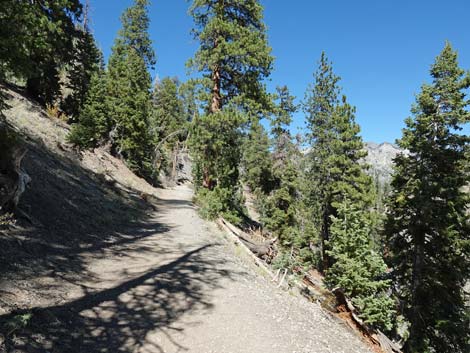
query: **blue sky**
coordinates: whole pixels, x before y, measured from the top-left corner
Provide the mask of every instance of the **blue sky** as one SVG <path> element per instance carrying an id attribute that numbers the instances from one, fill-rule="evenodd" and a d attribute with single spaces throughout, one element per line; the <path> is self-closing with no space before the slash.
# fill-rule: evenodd
<path id="1" fill-rule="evenodd" d="M 267 85 L 271 91 L 278 85 L 287 85 L 300 102 L 311 80 L 322 49 L 326 52 L 333 64 L 336 74 L 342 77 L 341 85 L 350 103 L 357 107 L 357 120 L 361 126 L 364 140 L 379 142 L 387 141 L 391 142 L 400 137 L 404 118 L 408 117 L 411 104 L 422 83 L 429 80 L 429 68 L 447 40 L 457 49 L 461 68 L 470 69 L 470 28 L 468 18 L 470 11 L 470 0 L 358 0 L 354 1 L 346 0 L 315 1 L 311 0 L 263 0 L 270 44 L 276 59 L 274 70 Z M 186 77 L 185 61 L 197 50 L 197 43 L 191 37 L 192 20 L 187 14 L 188 2 L 184 0 L 153 0 L 150 10 L 151 23 L 150 32 L 158 60 L 154 74 L 160 77 L 177 76 L 183 81 Z M 120 26 L 119 17 L 123 10 L 131 4 L 133 0 L 91 0 L 92 29 L 106 57 L 108 56 L 115 37 Z M 293 126 L 294 133 L 304 126 L 302 113 L 295 115 Z"/>

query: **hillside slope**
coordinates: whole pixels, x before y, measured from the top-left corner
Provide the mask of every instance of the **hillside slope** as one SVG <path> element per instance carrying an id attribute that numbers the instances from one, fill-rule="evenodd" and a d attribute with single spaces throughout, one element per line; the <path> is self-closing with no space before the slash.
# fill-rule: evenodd
<path id="1" fill-rule="evenodd" d="M 14 228 L 0 231 L 0 265 L 1 271 L 0 294 L 0 351 L 29 352 L 234 352 L 365 352 L 369 351 L 355 333 L 314 304 L 276 288 L 270 281 L 260 276 L 252 265 L 242 257 L 213 225 L 200 219 L 191 201 L 192 191 L 188 184 L 171 189 L 156 189 L 132 174 L 123 163 L 101 150 L 80 155 L 64 142 L 68 127 L 59 121 L 48 118 L 42 110 L 18 93 L 10 92 L 10 109 L 7 113 L 8 119 L 24 137 L 28 151 L 23 165 L 32 180 L 19 205 L 22 216 Z"/>

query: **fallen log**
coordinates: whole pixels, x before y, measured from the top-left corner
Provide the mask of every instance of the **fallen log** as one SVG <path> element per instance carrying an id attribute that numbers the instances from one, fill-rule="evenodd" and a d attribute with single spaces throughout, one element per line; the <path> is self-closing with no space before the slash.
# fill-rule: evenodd
<path id="1" fill-rule="evenodd" d="M 278 240 L 275 238 L 270 240 L 262 243 L 256 243 L 249 239 L 247 235 L 242 231 L 238 228 L 233 225 L 229 222 L 222 218 L 220 219 L 228 229 L 231 232 L 239 238 L 249 250 L 255 254 L 259 257 L 263 258 L 264 257 L 269 256 L 272 251 L 272 245 Z"/>
<path id="2" fill-rule="evenodd" d="M 256 265 L 272 278 L 274 278 L 274 274 L 272 272 L 264 262 L 252 252 L 248 246 L 239 238 L 238 234 L 241 233 L 237 230 L 235 233 L 236 228 L 224 219 L 220 217 L 216 222 L 226 233 L 235 243 L 245 250 L 245 253 L 253 259 Z"/>
<path id="3" fill-rule="evenodd" d="M 378 345 L 385 353 L 401 353 L 401 349 L 396 343 L 392 341 L 384 334 L 379 330 L 375 330 L 369 327 L 359 316 L 358 312 L 354 306 L 351 300 L 345 295 L 344 291 L 340 288 L 335 288 L 332 292 L 336 295 L 337 301 L 339 305 L 344 305 L 345 307 L 351 315 L 351 317 L 357 326 L 370 337 L 374 344 Z"/>

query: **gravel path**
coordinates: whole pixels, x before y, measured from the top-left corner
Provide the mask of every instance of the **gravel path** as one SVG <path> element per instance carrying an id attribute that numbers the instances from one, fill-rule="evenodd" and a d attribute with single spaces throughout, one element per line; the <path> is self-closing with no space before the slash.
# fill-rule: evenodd
<path id="1" fill-rule="evenodd" d="M 243 260 L 212 224 L 202 221 L 197 215 L 191 203 L 192 190 L 185 185 L 161 192 L 157 221 L 166 226 L 166 231 L 153 235 L 133 244 L 132 248 L 114 249 L 114 253 L 107 258 L 92 262 L 89 267 L 99 284 L 111 288 L 116 288 L 115 283 L 119 282 L 123 287 L 108 298 L 86 305 L 82 315 L 86 317 L 84 324 L 90 343 L 84 342 L 88 352 L 113 346 L 119 351 L 152 352 L 244 353 L 257 352 L 335 352 L 369 352 L 364 344 L 345 326 L 330 318 L 317 306 L 284 291 L 276 289 L 269 281 L 258 274 L 255 268 Z"/>

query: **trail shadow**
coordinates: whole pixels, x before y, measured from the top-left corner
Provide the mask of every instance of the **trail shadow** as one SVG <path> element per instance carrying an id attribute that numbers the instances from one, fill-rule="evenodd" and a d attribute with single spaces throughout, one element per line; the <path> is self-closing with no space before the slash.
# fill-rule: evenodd
<path id="1" fill-rule="evenodd" d="M 162 334 L 171 346 L 179 351 L 186 351 L 189 347 L 182 346 L 172 337 L 175 333 L 184 334 L 183 328 L 178 326 L 184 315 L 196 311 L 211 311 L 210 294 L 220 286 L 220 280 L 230 278 L 235 274 L 223 269 L 223 259 L 214 258 L 214 248 L 209 254 L 207 250 L 214 245 L 207 245 L 191 251 L 171 262 L 126 281 L 116 287 L 88 294 L 77 300 L 61 305 L 33 310 L 33 318 L 28 328 L 16 332 L 6 339 L 5 346 L 8 351 L 41 352 L 135 352 L 145 346 L 145 352 L 163 352 L 163 348 L 151 334 Z M 12 319 L 12 315 L 0 317 L 0 324 L 4 324 Z"/>
<path id="2" fill-rule="evenodd" d="M 152 218 L 155 209 L 136 192 L 127 192 L 113 185 L 108 184 L 101 176 L 83 168 L 71 152 L 60 154 L 52 151 L 40 141 L 24 139 L 28 152 L 23 162 L 23 167 L 33 180 L 22 196 L 19 206 L 20 212 L 18 224 L 13 228 L 0 230 L 0 305 L 7 311 L 17 308 L 17 298 L 4 295 L 17 289 L 17 280 L 27 287 L 22 292 L 34 291 L 34 288 L 29 289 L 27 281 L 43 276 L 64 279 L 72 282 L 87 276 L 84 253 L 103 257 L 127 247 L 138 252 L 139 241 L 155 234 L 164 235 L 170 228 Z M 51 296 L 58 294 L 51 292 Z"/>

